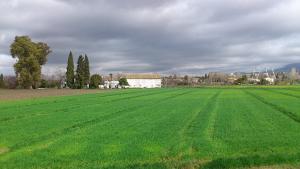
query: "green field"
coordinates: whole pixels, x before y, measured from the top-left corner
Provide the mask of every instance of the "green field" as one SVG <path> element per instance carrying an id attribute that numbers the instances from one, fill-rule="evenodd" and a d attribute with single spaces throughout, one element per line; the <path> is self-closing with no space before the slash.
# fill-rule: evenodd
<path id="1" fill-rule="evenodd" d="M 0 103 L 0 169 L 19 168 L 23 169 L 32 168 L 60 168 L 64 169 L 83 168 L 236 168 L 268 167 L 273 168 L 300 168 L 300 88 L 296 87 L 292 88 L 246 88 L 204 88 L 160 89 L 134 89 L 94 94 L 88 94 L 77 96 L 65 96 L 4 102 Z"/>

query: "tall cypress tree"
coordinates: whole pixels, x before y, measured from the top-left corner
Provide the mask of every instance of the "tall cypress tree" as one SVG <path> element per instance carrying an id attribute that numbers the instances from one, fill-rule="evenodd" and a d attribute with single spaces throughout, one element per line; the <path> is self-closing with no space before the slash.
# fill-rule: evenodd
<path id="1" fill-rule="evenodd" d="M 85 76 L 84 69 L 85 65 L 84 63 L 84 59 L 82 55 L 80 55 L 77 62 L 76 76 L 75 81 L 76 79 L 75 83 L 77 88 L 79 89 L 83 88 L 84 84 L 84 74 Z"/>
<path id="2" fill-rule="evenodd" d="M 74 73 L 74 66 L 73 55 L 71 51 L 70 52 L 68 57 L 67 68 L 66 77 L 67 85 L 69 88 L 73 88 L 75 87 L 74 84 L 74 80 L 75 76 Z"/>
<path id="3" fill-rule="evenodd" d="M 0 88 L 5 88 L 5 86 L 4 77 L 2 73 L 0 76 Z"/>
<path id="4" fill-rule="evenodd" d="M 84 81 L 85 85 L 89 84 L 90 80 L 90 75 L 89 64 L 89 60 L 87 55 L 85 53 L 84 64 Z"/>

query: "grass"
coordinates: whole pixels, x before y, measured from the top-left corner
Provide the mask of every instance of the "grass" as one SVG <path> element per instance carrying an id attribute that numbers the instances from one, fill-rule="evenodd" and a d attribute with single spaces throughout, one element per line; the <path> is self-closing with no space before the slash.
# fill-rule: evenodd
<path id="1" fill-rule="evenodd" d="M 1 168 L 94 168 L 300 168 L 300 87 L 282 87 L 253 87 L 231 88 L 222 87 L 206 88 L 138 89 L 72 96 L 49 97 L 45 98 L 21 100 L 0 103 L 0 164 Z"/>

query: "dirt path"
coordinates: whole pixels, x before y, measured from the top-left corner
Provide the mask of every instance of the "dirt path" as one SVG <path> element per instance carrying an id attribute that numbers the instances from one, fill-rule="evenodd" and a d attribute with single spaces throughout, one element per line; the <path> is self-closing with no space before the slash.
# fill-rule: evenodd
<path id="1" fill-rule="evenodd" d="M 21 89 L 11 89 L 3 90 L 5 89 L 0 89 L 0 101 L 17 100 L 32 98 L 38 98 L 40 97 L 55 96 L 74 95 L 92 93 L 98 93 L 107 92 L 111 90 L 90 89 L 46 89 L 27 90 Z"/>

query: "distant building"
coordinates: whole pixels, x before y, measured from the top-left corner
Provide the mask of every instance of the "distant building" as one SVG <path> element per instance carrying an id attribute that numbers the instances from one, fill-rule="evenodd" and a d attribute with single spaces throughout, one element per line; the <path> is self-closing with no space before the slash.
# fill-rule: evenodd
<path id="1" fill-rule="evenodd" d="M 105 88 L 110 89 L 119 88 L 119 75 L 117 74 L 118 75 L 109 74 L 108 76 L 104 76 L 102 77 L 103 81 L 103 86 L 99 86 L 99 88 Z"/>
<path id="2" fill-rule="evenodd" d="M 161 82 L 162 84 L 161 76 L 158 74 L 126 74 L 125 77 L 127 80 L 130 88 L 161 88 Z"/>
<path id="3" fill-rule="evenodd" d="M 179 76 L 175 74 L 167 76 L 165 76 L 161 78 L 162 80 L 162 85 L 165 86 L 173 86 L 171 87 L 182 85 L 180 84 L 184 84 L 184 78 Z"/>
<path id="4" fill-rule="evenodd" d="M 225 73 L 221 72 L 209 72 L 208 77 L 210 85 L 211 84 L 225 84 L 227 79 L 227 75 Z"/>
<path id="5" fill-rule="evenodd" d="M 109 88 L 114 89 L 115 88 L 119 88 L 119 81 L 113 81 L 115 80 L 111 81 L 106 80 L 105 82 L 104 80 L 104 84 L 103 87 L 105 88 Z"/>
<path id="6" fill-rule="evenodd" d="M 190 80 L 191 85 L 193 85 L 193 86 L 198 84 L 200 80 L 200 77 L 191 77 Z"/>
<path id="7" fill-rule="evenodd" d="M 232 84 L 234 84 L 237 79 L 238 79 L 236 75 L 233 73 L 232 73 L 228 75 L 227 78 L 227 83 Z"/>
<path id="8" fill-rule="evenodd" d="M 288 77 L 291 82 L 295 82 L 294 81 L 299 79 L 299 75 L 296 68 L 292 68 L 290 72 L 288 73 Z"/>
<path id="9" fill-rule="evenodd" d="M 260 78 L 260 72 L 252 72 L 250 76 L 248 78 L 248 82 L 251 84 L 259 84 L 260 82 L 259 76 Z"/>
<path id="10" fill-rule="evenodd" d="M 266 79 L 264 80 L 268 81 L 269 84 L 275 84 L 276 78 L 276 73 L 275 75 L 274 71 L 270 71 L 266 70 L 266 72 L 262 72 L 260 75 L 260 79 Z"/>

